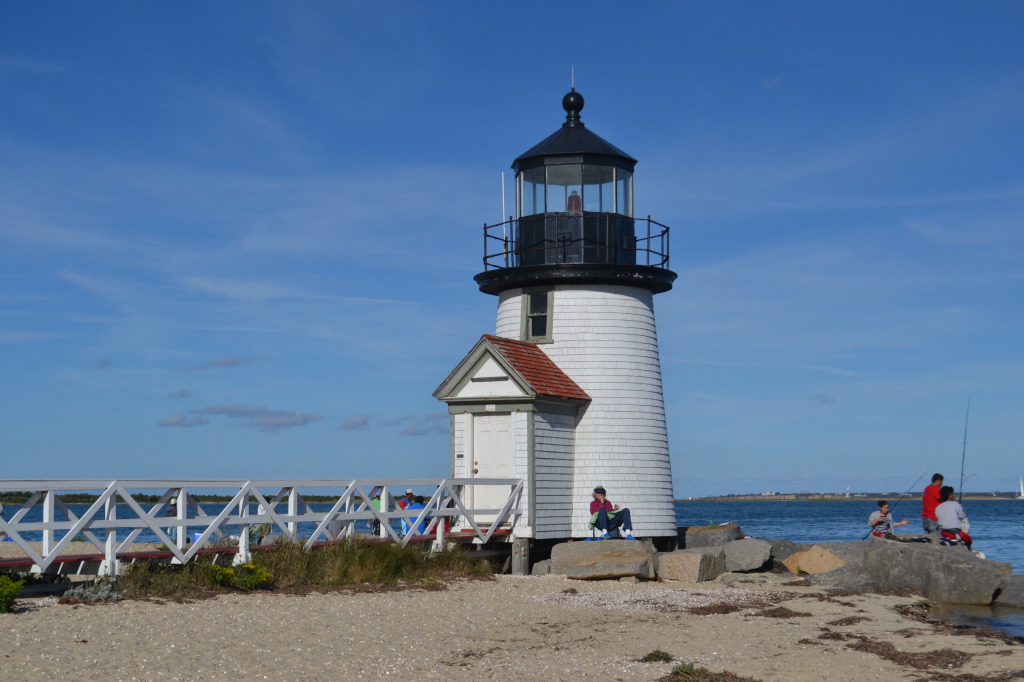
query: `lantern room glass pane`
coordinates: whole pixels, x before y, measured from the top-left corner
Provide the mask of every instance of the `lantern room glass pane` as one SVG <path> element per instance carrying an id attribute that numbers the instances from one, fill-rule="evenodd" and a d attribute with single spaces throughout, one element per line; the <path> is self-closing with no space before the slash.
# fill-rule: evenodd
<path id="1" fill-rule="evenodd" d="M 521 174 L 520 216 L 526 216 L 545 213 L 544 198 L 545 172 L 543 168 L 525 170 Z"/>
<path id="2" fill-rule="evenodd" d="M 583 193 L 582 180 L 582 166 L 578 164 L 547 166 L 547 213 L 559 212 L 578 211 L 582 210 L 582 197 Z"/>
<path id="3" fill-rule="evenodd" d="M 609 178 L 607 182 L 603 183 L 599 186 L 601 193 L 600 211 L 607 213 L 615 213 L 615 200 L 614 183 L 612 178 Z"/>
<path id="4" fill-rule="evenodd" d="M 621 169 L 617 169 L 616 174 L 616 208 L 615 212 L 627 216 L 632 217 L 633 213 L 633 195 L 632 172 Z"/>
<path id="5" fill-rule="evenodd" d="M 600 212 L 614 212 L 614 196 L 613 191 L 614 167 L 598 165 L 583 165 L 583 172 L 583 207 L 585 211 Z"/>

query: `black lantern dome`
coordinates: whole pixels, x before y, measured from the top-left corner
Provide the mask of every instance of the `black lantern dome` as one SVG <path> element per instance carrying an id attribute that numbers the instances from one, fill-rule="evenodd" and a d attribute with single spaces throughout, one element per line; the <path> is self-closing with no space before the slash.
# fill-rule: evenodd
<path id="1" fill-rule="evenodd" d="M 670 289 L 677 275 L 668 269 L 668 227 L 648 219 L 633 218 L 633 170 L 638 161 L 586 128 L 580 117 L 585 98 L 573 89 L 561 99 L 567 117 L 561 128 L 514 160 L 512 167 L 515 172 L 517 217 L 499 225 L 485 226 L 485 271 L 474 277 L 483 292 L 495 294 L 514 287 L 563 283 L 602 283 L 641 286 L 656 293 Z"/>

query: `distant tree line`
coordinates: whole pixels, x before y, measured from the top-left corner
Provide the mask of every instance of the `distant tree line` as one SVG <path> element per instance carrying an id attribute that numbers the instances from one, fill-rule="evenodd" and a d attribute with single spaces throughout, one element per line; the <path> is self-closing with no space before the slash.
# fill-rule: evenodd
<path id="1" fill-rule="evenodd" d="M 57 493 L 61 500 L 68 504 L 92 504 L 99 498 L 99 494 L 87 493 Z M 12 491 L 10 492 L 0 493 L 0 504 L 23 504 L 29 500 L 33 493 L 28 491 Z M 190 493 L 190 497 L 198 503 L 227 503 L 233 499 L 233 495 L 195 494 Z M 332 503 L 338 500 L 338 496 L 320 495 L 302 495 L 303 499 L 308 502 L 323 503 Z M 141 503 L 157 503 L 163 495 L 133 494 L 132 498 Z M 354 498 L 354 502 L 360 502 L 360 498 Z M 37 504 L 43 503 L 41 497 Z"/>

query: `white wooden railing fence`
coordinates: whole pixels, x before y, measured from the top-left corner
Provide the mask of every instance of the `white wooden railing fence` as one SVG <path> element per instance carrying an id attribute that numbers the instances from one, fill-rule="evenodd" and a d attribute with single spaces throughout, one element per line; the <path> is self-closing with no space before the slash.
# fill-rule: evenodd
<path id="1" fill-rule="evenodd" d="M 80 535 L 102 553 L 101 575 L 117 576 L 119 554 L 127 552 L 142 532 L 148 529 L 171 552 L 175 563 L 187 563 L 206 547 L 226 547 L 227 526 L 238 526 L 236 564 L 251 559 L 250 528 L 265 524 L 289 538 L 302 541 L 307 551 L 319 541 L 331 541 L 354 535 L 356 521 L 380 521 L 380 536 L 405 546 L 415 534 L 401 534 L 391 527 L 391 520 L 403 519 L 413 530 L 422 526 L 437 547 L 453 536 L 480 544 L 488 542 L 500 528 L 513 535 L 521 515 L 520 502 L 523 483 L 518 479 L 471 479 L 187 480 L 0 480 L 0 492 L 30 492 L 30 497 L 14 513 L 0 514 L 0 539 L 6 536 L 15 542 L 35 564 L 33 570 L 45 572 L 67 551 L 71 542 Z M 501 508 L 477 509 L 466 503 L 476 486 L 504 486 L 510 491 Z M 422 509 L 399 509 L 395 492 L 428 487 L 434 490 Z M 202 504 L 194 498 L 199 490 L 232 497 L 220 513 L 208 514 Z M 75 492 L 99 493 L 84 513 L 75 514 L 60 496 Z M 331 496 L 329 511 L 315 511 L 302 495 L 304 489 L 307 495 Z M 23 532 L 42 532 L 41 552 L 23 537 Z M 36 504 L 42 506 L 42 521 L 25 520 Z M 135 495 L 160 493 L 157 503 L 136 501 Z M 315 531 L 300 538 L 298 525 L 315 522 Z M 380 487 L 381 510 L 371 504 L 371 493 Z M 118 509 L 126 506 L 134 512 L 134 518 L 118 518 Z M 118 529 L 128 529 L 127 536 L 118 542 Z M 189 529 L 200 530 L 191 543 Z M 174 497 L 173 517 L 166 515 Z"/>

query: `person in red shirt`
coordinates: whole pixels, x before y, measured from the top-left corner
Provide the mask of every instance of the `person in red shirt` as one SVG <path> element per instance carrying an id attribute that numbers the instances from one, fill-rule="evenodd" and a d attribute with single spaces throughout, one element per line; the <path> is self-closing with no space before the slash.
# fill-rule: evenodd
<path id="1" fill-rule="evenodd" d="M 613 505 L 606 499 L 606 491 L 603 487 L 599 486 L 593 489 L 593 499 L 590 504 L 590 515 L 598 514 L 594 525 L 601 533 L 600 540 L 608 539 L 610 530 L 621 527 L 625 533 L 625 540 L 635 540 L 632 534 L 632 527 L 630 511 L 628 508 L 622 508 L 618 505 Z"/>
<path id="2" fill-rule="evenodd" d="M 926 487 L 923 493 L 922 500 L 922 507 L 923 527 L 925 532 L 930 534 L 939 531 L 940 528 L 936 514 L 936 509 L 941 501 L 941 497 L 940 493 L 944 479 L 941 474 L 937 473 L 933 475 L 931 484 Z"/>

